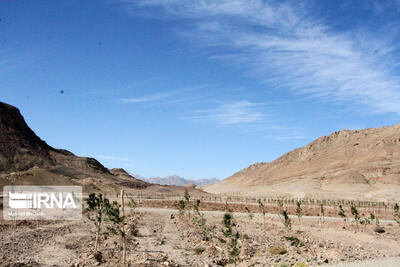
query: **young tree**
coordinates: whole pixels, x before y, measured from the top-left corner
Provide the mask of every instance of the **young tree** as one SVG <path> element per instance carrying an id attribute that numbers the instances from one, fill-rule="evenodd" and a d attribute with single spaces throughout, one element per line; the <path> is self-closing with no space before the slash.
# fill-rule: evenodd
<path id="1" fill-rule="evenodd" d="M 196 200 L 196 201 L 193 206 L 193 211 L 194 213 L 192 221 L 200 229 L 202 236 L 203 241 L 207 241 L 209 240 L 209 236 L 210 230 L 207 226 L 206 224 L 206 220 L 204 217 L 203 213 L 200 212 L 200 200 Z"/>
<path id="2" fill-rule="evenodd" d="M 178 210 L 180 215 L 183 216 L 185 212 L 185 209 L 186 205 L 184 200 L 179 200 L 178 205 Z"/>
<path id="3" fill-rule="evenodd" d="M 296 210 L 296 214 L 298 218 L 300 224 L 301 222 L 302 212 L 301 203 L 300 201 L 296 201 L 296 207 L 297 205 Z"/>
<path id="4" fill-rule="evenodd" d="M 263 232 L 265 232 L 265 214 L 266 216 L 265 206 L 263 202 L 262 203 L 261 199 L 258 199 L 259 208 L 261 213 L 262 213 L 263 217 Z"/>
<path id="5" fill-rule="evenodd" d="M 114 202 L 109 205 L 108 204 L 106 211 L 108 219 L 113 223 L 113 226 L 111 226 L 107 227 L 109 231 L 113 234 L 118 234 L 121 238 L 122 256 L 121 254 L 122 262 L 125 266 L 126 262 L 126 233 L 124 227 L 125 220 L 124 211 L 124 193 L 122 189 L 121 196 L 121 205 L 119 205 L 117 201 L 112 201 Z"/>
<path id="6" fill-rule="evenodd" d="M 351 214 L 353 215 L 354 219 L 354 221 L 356 222 L 357 230 L 359 227 L 359 222 L 360 218 L 359 213 L 354 203 L 352 203 L 351 208 Z"/>
<path id="7" fill-rule="evenodd" d="M 288 215 L 286 210 L 283 210 L 282 213 L 282 215 L 284 219 L 283 223 L 286 228 L 290 229 L 291 227 L 291 220 L 289 216 Z"/>
<path id="8" fill-rule="evenodd" d="M 187 206 L 189 206 L 189 202 L 191 197 L 189 193 L 187 188 L 185 188 L 184 195 L 185 206 L 189 207 Z M 189 221 L 190 219 L 190 208 L 188 211 Z"/>
<path id="9" fill-rule="evenodd" d="M 319 213 L 320 217 L 320 221 L 319 219 L 320 223 L 320 227 L 324 221 L 325 212 L 323 203 L 321 203 L 320 206 L 320 215 Z"/>
<path id="10" fill-rule="evenodd" d="M 378 219 L 375 215 L 375 214 L 371 212 L 370 215 L 370 220 L 371 222 L 375 221 L 375 224 L 378 225 L 379 224 L 379 220 Z"/>
<path id="11" fill-rule="evenodd" d="M 236 266 L 239 259 L 240 251 L 240 246 L 238 243 L 240 237 L 240 233 L 239 232 L 236 228 L 237 225 L 234 221 L 232 213 L 228 212 L 227 211 L 224 215 L 222 223 L 223 226 L 222 231 L 223 235 L 227 238 L 228 238 L 228 248 L 229 262 L 234 264 Z"/>
<path id="12" fill-rule="evenodd" d="M 342 217 L 344 220 L 345 224 L 347 224 L 347 217 L 346 213 L 343 208 L 341 204 L 339 206 L 339 210 L 338 215 Z"/>
<path id="13" fill-rule="evenodd" d="M 365 229 L 367 225 L 371 224 L 371 223 L 370 219 L 366 217 L 367 218 L 364 218 L 360 219 L 360 224 L 364 226 L 364 230 Z"/>
<path id="14" fill-rule="evenodd" d="M 184 198 L 186 203 L 188 204 L 191 197 L 189 193 L 187 187 L 184 192 Z"/>
<path id="15" fill-rule="evenodd" d="M 398 204 L 396 203 L 395 202 L 394 209 L 394 219 L 399 225 L 400 227 L 400 208 Z"/>
<path id="16" fill-rule="evenodd" d="M 129 199 L 128 206 L 130 209 L 130 214 L 133 215 L 134 213 L 135 208 L 136 210 L 137 204 L 133 198 L 131 196 Z"/>
<path id="17" fill-rule="evenodd" d="M 246 212 L 248 215 L 250 220 L 252 220 L 254 215 L 253 214 L 247 206 L 243 207 L 245 208 Z"/>
<path id="18" fill-rule="evenodd" d="M 95 248 L 96 252 L 98 248 L 98 244 L 100 236 L 103 219 L 103 216 L 106 212 L 106 210 L 109 205 L 109 200 L 106 198 L 100 193 L 97 195 L 93 193 L 91 193 L 88 199 L 86 199 L 87 206 L 86 211 L 88 211 L 87 216 L 89 220 L 93 221 L 94 224 L 96 228 Z M 95 218 L 90 217 L 90 212 L 95 212 L 96 214 Z"/>
<path id="19" fill-rule="evenodd" d="M 283 201 L 279 199 L 277 200 L 278 208 L 278 215 L 281 220 L 281 215 L 283 211 L 284 207 L 283 209 L 284 204 L 283 206 Z"/>

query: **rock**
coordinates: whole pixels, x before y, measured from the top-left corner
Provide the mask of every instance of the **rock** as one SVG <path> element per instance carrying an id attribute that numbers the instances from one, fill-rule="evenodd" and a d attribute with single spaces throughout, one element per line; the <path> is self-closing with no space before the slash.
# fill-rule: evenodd
<path id="1" fill-rule="evenodd" d="M 385 233 L 385 229 L 382 227 L 378 225 L 374 227 L 374 232 L 379 233 Z"/>

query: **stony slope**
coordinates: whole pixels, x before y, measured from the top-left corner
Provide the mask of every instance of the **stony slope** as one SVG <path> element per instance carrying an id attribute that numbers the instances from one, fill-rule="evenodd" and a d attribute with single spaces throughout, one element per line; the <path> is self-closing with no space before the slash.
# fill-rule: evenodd
<path id="1" fill-rule="evenodd" d="M 39 138 L 28 126 L 20 112 L 17 108 L 6 103 L 0 102 L 0 187 L 7 185 L 82 185 L 85 191 L 99 191 L 115 192 L 123 188 L 130 190 L 140 190 L 148 192 L 169 193 L 184 192 L 184 187 L 155 185 L 135 178 L 122 169 L 108 169 L 95 159 L 86 157 L 79 157 L 68 151 L 63 149 L 55 149 Z M 193 189 L 190 191 L 195 194 L 204 194 L 203 190 Z"/>
<path id="2" fill-rule="evenodd" d="M 110 188 L 124 186 L 131 188 L 145 188 L 151 184 L 135 179 L 127 174 L 122 177 L 120 172 L 110 171 L 94 158 L 78 157 L 66 150 L 53 148 L 44 141 L 39 138 L 28 126 L 20 112 L 16 107 L 0 102 L 0 185 L 13 184 L 33 184 L 37 185 L 52 184 L 83 184 L 86 188 L 97 189 L 103 186 Z"/>
<path id="3" fill-rule="evenodd" d="M 343 198 L 387 199 L 400 199 L 400 124 L 393 126 L 360 130 L 343 130 L 317 139 L 304 147 L 292 151 L 269 163 L 256 163 L 217 184 L 204 187 L 206 191 L 214 193 L 235 193 L 259 195 L 282 195 L 294 197 Z"/>

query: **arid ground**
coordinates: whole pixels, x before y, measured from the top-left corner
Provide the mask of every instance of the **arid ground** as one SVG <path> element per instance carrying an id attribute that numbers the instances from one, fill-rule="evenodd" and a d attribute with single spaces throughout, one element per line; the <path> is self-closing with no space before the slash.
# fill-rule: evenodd
<path id="1" fill-rule="evenodd" d="M 291 216 L 292 228 L 285 227 L 281 218 L 274 214 L 266 214 L 264 223 L 261 213 L 254 213 L 252 219 L 246 212 L 234 212 L 233 217 L 236 224 L 235 228 L 241 234 L 239 240 L 240 254 L 237 262 L 238 266 L 295 266 L 315 266 L 325 264 L 336 264 L 391 257 L 400 257 L 400 226 L 391 220 L 381 220 L 380 225 L 386 231 L 382 233 L 374 232 L 375 224 L 357 227 L 350 218 L 347 223 L 340 218 L 325 217 L 323 221 L 317 216 L 303 216 L 300 222 L 296 216 Z M 201 211 L 206 220 L 207 238 L 203 238 L 202 229 L 193 223 L 194 213 L 180 215 L 176 209 L 140 207 L 133 210 L 127 210 L 128 216 L 125 227 L 127 231 L 127 265 L 132 266 L 223 266 L 228 264 L 228 243 L 224 243 L 225 237 L 221 231 L 224 211 Z M 88 220 L 85 213 L 82 221 L 0 221 L 0 266 L 120 266 L 121 249 L 119 237 L 106 232 L 107 222 L 104 226 L 97 253 L 94 249 L 95 229 L 92 221 Z"/>

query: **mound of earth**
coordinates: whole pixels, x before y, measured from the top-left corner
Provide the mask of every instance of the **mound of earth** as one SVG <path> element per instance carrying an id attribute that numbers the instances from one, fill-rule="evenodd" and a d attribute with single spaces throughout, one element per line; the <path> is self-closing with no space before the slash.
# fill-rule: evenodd
<path id="1" fill-rule="evenodd" d="M 393 126 L 355 130 L 342 130 L 319 138 L 304 147 L 294 150 L 269 163 L 256 163 L 224 180 L 218 183 L 203 187 L 205 191 L 212 193 L 221 193 L 272 196 L 299 197 L 355 199 L 386 200 L 400 200 L 400 124 Z"/>

